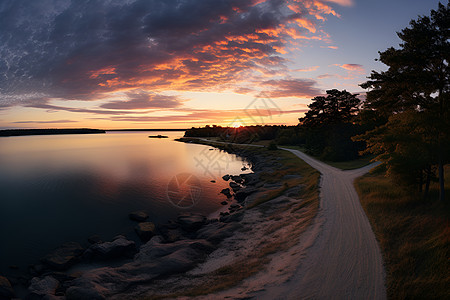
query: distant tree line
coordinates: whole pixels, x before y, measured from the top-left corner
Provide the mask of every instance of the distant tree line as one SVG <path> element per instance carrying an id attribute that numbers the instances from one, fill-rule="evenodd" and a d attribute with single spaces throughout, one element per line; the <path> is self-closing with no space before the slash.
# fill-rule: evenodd
<path id="1" fill-rule="evenodd" d="M 14 129 L 0 130 L 0 136 L 15 136 L 36 135 L 50 135 L 73 134 L 94 134 L 105 133 L 104 130 L 84 128 L 72 128 L 68 129 Z"/>

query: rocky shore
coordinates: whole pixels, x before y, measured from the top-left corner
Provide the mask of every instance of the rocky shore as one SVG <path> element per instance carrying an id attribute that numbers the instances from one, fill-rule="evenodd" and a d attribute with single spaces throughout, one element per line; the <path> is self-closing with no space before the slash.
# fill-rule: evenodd
<path id="1" fill-rule="evenodd" d="M 312 219 L 316 207 L 313 201 L 305 201 L 300 198 L 305 195 L 301 184 L 302 174 L 293 174 L 282 158 L 273 155 L 264 149 L 251 150 L 234 148 L 232 152 L 243 157 L 252 163 L 252 173 L 224 175 L 222 179 L 229 182 L 229 188 L 223 189 L 220 193 L 228 207 L 227 211 L 221 212 L 218 218 L 209 219 L 203 215 L 188 213 L 182 214 L 166 224 L 157 226 L 150 221 L 146 212 L 131 212 L 128 217 L 136 223 L 135 232 L 143 242 L 139 248 L 135 242 L 120 235 L 109 241 L 103 241 L 97 236 L 89 237 L 89 247 L 83 247 L 76 242 L 65 243 L 43 258 L 40 263 L 30 267 L 28 275 L 12 278 L 0 277 L 0 299 L 11 299 L 16 296 L 15 287 L 20 285 L 27 286 L 26 299 L 122 299 L 142 297 L 159 297 L 176 298 L 182 295 L 201 295 L 235 286 L 237 282 L 229 282 L 230 278 L 243 280 L 258 272 L 264 264 L 268 263 L 267 257 L 277 251 L 289 248 L 289 235 L 300 233 Z M 239 266 L 247 268 L 243 275 Z M 299 223 L 298 216 L 304 217 Z M 258 253 L 250 253 L 258 248 Z M 291 227 L 287 232 L 285 226 Z"/>

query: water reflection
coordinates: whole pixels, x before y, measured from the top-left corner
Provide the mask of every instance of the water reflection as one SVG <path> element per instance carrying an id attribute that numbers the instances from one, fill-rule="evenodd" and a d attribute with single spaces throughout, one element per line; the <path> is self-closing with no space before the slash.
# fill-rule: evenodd
<path id="1" fill-rule="evenodd" d="M 169 139 L 148 139 L 149 132 L 109 132 L 103 135 L 32 136 L 0 138 L 0 238 L 2 242 L 0 246 L 0 272 L 4 273 L 8 265 L 18 265 L 23 267 L 41 257 L 49 250 L 66 241 L 84 241 L 89 235 L 98 234 L 107 240 L 119 233 L 133 235 L 134 223 L 128 220 L 127 213 L 137 210 L 144 210 L 149 213 L 151 221 L 159 223 L 175 217 L 187 207 L 192 211 L 207 214 L 217 210 L 224 199 L 218 192 L 228 184 L 218 179 L 216 183 L 209 182 L 213 179 L 197 161 L 205 151 L 209 151 L 217 157 L 218 161 L 227 161 L 220 170 L 213 169 L 215 177 L 228 173 L 237 174 L 241 173 L 242 161 L 234 156 L 216 150 L 210 151 L 207 146 L 174 142 L 174 138 L 182 136 L 183 132 L 160 133 L 165 135 L 169 135 Z M 179 196 L 188 191 L 190 197 L 173 198 L 171 202 L 178 202 L 178 207 L 169 201 L 168 191 L 174 191 L 174 187 L 169 184 L 173 178 L 182 173 L 192 174 L 191 179 L 187 179 L 187 185 L 180 184 L 183 178 L 179 177 Z M 179 202 L 183 198 L 187 201 L 196 202 L 191 206 Z"/>

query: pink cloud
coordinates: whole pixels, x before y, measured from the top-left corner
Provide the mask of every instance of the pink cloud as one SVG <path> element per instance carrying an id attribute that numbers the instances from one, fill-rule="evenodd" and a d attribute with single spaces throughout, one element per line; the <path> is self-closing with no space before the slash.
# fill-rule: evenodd
<path id="1" fill-rule="evenodd" d="M 292 97 L 305 97 L 310 98 L 314 97 L 320 93 L 320 89 L 315 87 L 316 81 L 308 79 L 292 78 L 287 79 L 270 80 L 262 82 L 262 86 L 273 88 L 270 90 L 262 92 L 271 98 Z"/>
<path id="2" fill-rule="evenodd" d="M 340 65 L 339 64 L 335 65 L 338 66 L 349 71 L 364 72 L 365 72 L 365 70 L 363 66 L 359 64 L 344 64 Z"/>
<path id="3" fill-rule="evenodd" d="M 343 6 L 353 6 L 354 4 L 353 0 L 323 0 L 323 1 L 335 3 Z"/>
<path id="4" fill-rule="evenodd" d="M 296 69 L 292 71 L 296 72 L 308 72 L 315 71 L 320 67 L 318 66 L 312 66 L 311 67 L 300 69 Z"/>

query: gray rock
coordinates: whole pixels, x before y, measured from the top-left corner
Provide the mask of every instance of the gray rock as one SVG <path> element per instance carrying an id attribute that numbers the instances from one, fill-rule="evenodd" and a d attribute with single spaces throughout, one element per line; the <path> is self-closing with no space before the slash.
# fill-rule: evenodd
<path id="1" fill-rule="evenodd" d="M 220 217 L 220 222 L 228 223 L 233 222 L 237 222 L 241 221 L 244 215 L 244 214 L 243 210 L 242 212 L 239 212 L 224 216 Z"/>
<path id="2" fill-rule="evenodd" d="M 255 187 L 246 187 L 242 189 L 241 189 L 235 193 L 234 197 L 237 201 L 241 202 L 245 200 L 245 198 L 253 193 L 257 192 L 259 190 Z"/>
<path id="3" fill-rule="evenodd" d="M 205 258 L 207 253 L 216 249 L 210 243 L 204 240 L 182 240 L 174 243 L 164 244 L 161 236 L 155 236 L 148 242 L 142 246 L 140 252 L 135 256 L 135 260 L 122 266 L 116 268 L 106 267 L 96 269 L 86 272 L 79 278 L 72 281 L 66 292 L 66 297 L 68 300 L 81 299 L 130 299 L 141 298 L 149 288 L 147 283 L 158 276 L 165 276 L 188 271 L 194 267 Z"/>
<path id="4" fill-rule="evenodd" d="M 93 235 L 89 237 L 87 238 L 89 239 L 87 239 L 90 244 L 94 244 L 98 243 L 102 241 L 100 236 L 98 235 Z"/>
<path id="5" fill-rule="evenodd" d="M 229 223 L 223 223 L 215 222 L 217 223 L 212 223 L 204 227 L 197 232 L 197 238 L 204 239 L 211 243 L 215 245 L 219 244 L 222 240 L 228 237 L 232 236 L 234 231 L 241 227 L 237 222 Z"/>
<path id="6" fill-rule="evenodd" d="M 258 183 L 259 181 L 259 177 L 257 173 L 249 173 L 247 174 L 240 174 L 240 177 L 244 179 L 244 184 L 247 185 L 254 185 Z"/>
<path id="7" fill-rule="evenodd" d="M 136 250 L 136 246 L 134 241 L 129 240 L 124 237 L 120 237 L 110 242 L 106 242 L 94 244 L 90 246 L 86 252 L 87 256 L 96 257 L 103 259 L 107 259 L 118 258 L 124 256 L 129 257 L 135 254 Z"/>
<path id="8" fill-rule="evenodd" d="M 101 291 L 96 290 L 95 287 L 87 287 L 71 286 L 73 287 L 69 287 L 66 291 L 66 299 L 69 300 L 82 300 L 87 299 L 98 300 L 102 300 L 107 299 L 99 292 Z"/>
<path id="9" fill-rule="evenodd" d="M 2 276 L 0 276 L 0 299 L 9 299 L 14 298 L 14 291 L 8 279 Z"/>
<path id="10" fill-rule="evenodd" d="M 129 214 L 129 218 L 132 220 L 140 222 L 143 222 L 149 217 L 147 213 L 143 211 L 134 211 L 136 212 L 132 212 Z"/>
<path id="11" fill-rule="evenodd" d="M 227 198 L 231 198 L 232 197 L 230 188 L 224 188 L 226 189 L 222 189 L 220 193 L 221 193 L 227 196 Z"/>
<path id="12" fill-rule="evenodd" d="M 196 231 L 205 224 L 206 218 L 205 216 L 198 214 L 184 214 L 186 215 L 182 215 L 178 216 L 177 221 L 180 226 L 183 230 L 189 231 L 191 232 Z"/>
<path id="13" fill-rule="evenodd" d="M 33 294 L 42 296 L 47 295 L 54 295 L 56 294 L 56 290 L 59 286 L 59 281 L 54 278 L 50 276 L 46 276 L 43 278 L 35 277 L 31 280 L 29 288 L 28 287 L 29 292 Z"/>
<path id="14" fill-rule="evenodd" d="M 154 236 L 156 227 L 155 226 L 152 222 L 141 222 L 143 223 L 139 223 L 135 228 L 135 230 L 138 235 L 142 241 L 147 241 Z"/>
<path id="15" fill-rule="evenodd" d="M 74 242 L 67 242 L 42 259 L 42 262 L 51 268 L 58 270 L 65 270 L 67 269 L 78 260 L 79 256 L 83 255 L 84 249 L 80 244 Z"/>
<path id="16" fill-rule="evenodd" d="M 166 242 L 171 243 L 183 239 L 183 235 L 179 229 L 168 229 L 164 231 L 163 236 Z"/>
<path id="17" fill-rule="evenodd" d="M 135 258 L 135 262 L 149 262 L 171 254 L 181 249 L 186 248 L 191 248 L 196 250 L 200 253 L 206 253 L 214 250 L 213 246 L 207 241 L 202 239 L 198 240 L 193 240 L 189 239 L 181 240 L 171 243 L 163 243 L 164 239 L 160 236 L 154 236 L 150 241 L 145 244 L 141 246 L 140 251 L 136 254 Z"/>
<path id="18" fill-rule="evenodd" d="M 233 175 L 235 176 L 231 176 L 231 179 L 237 183 L 241 183 L 243 182 L 243 178 L 238 175 Z"/>
<path id="19" fill-rule="evenodd" d="M 242 187 L 238 184 L 234 182 L 230 182 L 229 184 L 233 191 L 235 192 L 239 191 Z"/>

